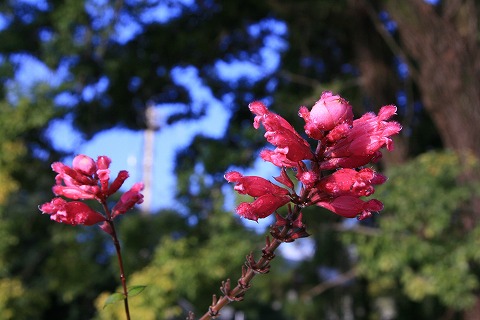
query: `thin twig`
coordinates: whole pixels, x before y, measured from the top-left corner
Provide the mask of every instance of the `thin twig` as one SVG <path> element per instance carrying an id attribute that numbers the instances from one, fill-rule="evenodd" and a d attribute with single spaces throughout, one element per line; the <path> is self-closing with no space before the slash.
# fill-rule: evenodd
<path id="1" fill-rule="evenodd" d="M 331 230 L 342 232 L 353 232 L 353 233 L 365 235 L 370 236 L 378 236 L 382 234 L 382 231 L 378 228 L 369 227 L 361 225 L 349 226 L 347 226 L 343 224 L 338 223 L 336 224 L 330 224 Z"/>
<path id="2" fill-rule="evenodd" d="M 313 287 L 303 294 L 302 297 L 305 300 L 310 299 L 314 296 L 320 295 L 324 292 L 329 289 L 346 283 L 356 277 L 357 273 L 356 269 L 354 267 L 348 271 L 328 281 L 323 282 Z"/>
<path id="3" fill-rule="evenodd" d="M 250 287 L 251 280 L 258 274 L 264 274 L 269 272 L 270 268 L 270 261 L 275 258 L 275 250 L 279 247 L 281 243 L 294 241 L 297 237 L 303 237 L 308 235 L 305 230 L 303 224 L 301 227 L 295 223 L 297 219 L 301 221 L 300 206 L 295 206 L 292 212 L 289 213 L 286 218 L 281 217 L 277 215 L 277 224 L 271 227 L 271 234 L 274 238 L 266 237 L 266 244 L 262 251 L 262 257 L 256 262 L 253 256 L 253 252 L 247 255 L 245 263 L 242 269 L 242 276 L 238 279 L 237 284 L 232 290 L 230 278 L 222 282 L 221 291 L 224 294 L 219 298 L 213 295 L 212 303 L 208 311 L 199 319 L 202 320 L 212 319 L 219 315 L 221 309 L 233 301 L 242 301 L 246 292 Z M 190 313 L 187 319 L 194 319 L 193 313 Z"/>
<path id="4" fill-rule="evenodd" d="M 207 312 L 199 320 L 204 320 L 211 319 L 218 315 L 221 309 L 232 301 L 241 301 L 245 293 L 250 287 L 251 280 L 258 274 L 268 272 L 270 260 L 274 258 L 274 252 L 282 242 L 276 239 L 273 239 L 269 246 L 266 246 L 263 251 L 266 252 L 254 266 L 249 265 L 252 261 L 253 257 L 252 254 L 248 255 L 246 260 L 245 265 L 242 269 L 242 275 L 238 281 L 237 286 L 231 290 L 229 290 L 230 280 L 224 281 L 222 284 L 221 290 L 224 294 L 218 300 L 214 294 L 212 304 Z M 273 257 L 269 260 L 266 256 Z M 286 234 L 287 228 L 284 228 Z"/>

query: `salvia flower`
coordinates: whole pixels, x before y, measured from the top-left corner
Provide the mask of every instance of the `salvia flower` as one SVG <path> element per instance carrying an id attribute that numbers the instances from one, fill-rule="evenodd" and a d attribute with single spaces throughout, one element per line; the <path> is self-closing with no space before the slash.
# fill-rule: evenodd
<path id="1" fill-rule="evenodd" d="M 85 203 L 78 201 L 67 202 L 66 200 L 57 197 L 51 200 L 51 202 L 42 204 L 39 208 L 43 213 L 50 214 L 50 219 L 60 223 L 64 223 L 72 225 L 78 225 L 78 224 L 90 226 L 102 221 L 106 220 L 104 216 L 92 209 Z"/>
<path id="2" fill-rule="evenodd" d="M 252 203 L 244 202 L 237 207 L 236 212 L 242 217 L 246 218 L 250 220 L 256 221 L 260 218 L 265 218 L 269 216 L 273 213 L 279 208 L 290 202 L 290 198 L 283 196 L 279 196 L 272 194 L 268 194 L 268 193 L 256 198 Z"/>
<path id="3" fill-rule="evenodd" d="M 277 147 L 274 151 L 263 152 L 261 156 L 264 160 L 271 162 L 276 165 L 279 166 L 293 167 L 299 161 L 313 159 L 313 154 L 307 141 L 300 136 L 290 124 L 289 122 L 282 117 L 274 113 L 270 112 L 262 102 L 257 101 L 250 104 L 249 108 L 256 116 L 254 120 L 254 126 L 257 130 L 262 123 L 266 130 L 265 137 L 268 142 Z"/>
<path id="4" fill-rule="evenodd" d="M 393 142 L 390 136 L 397 134 L 401 130 L 401 126 L 396 122 L 386 121 L 396 113 L 396 107 L 392 105 L 381 107 L 378 116 L 372 113 L 368 113 L 364 115 L 359 119 L 353 121 L 353 126 L 345 135 L 331 144 L 326 150 L 324 156 L 325 160 L 321 164 L 322 169 L 330 169 L 342 167 L 354 168 L 362 166 L 377 160 L 381 157 L 380 149 L 385 146 L 389 151 L 393 150 Z"/>
<path id="5" fill-rule="evenodd" d="M 360 220 L 370 216 L 372 212 L 377 212 L 383 210 L 383 204 L 379 200 L 373 199 L 365 201 L 354 196 L 350 196 L 346 195 L 333 198 L 329 201 L 322 201 L 317 203 L 317 205 L 325 208 L 341 216 L 348 218 L 352 218 L 356 217 Z"/>
<path id="6" fill-rule="evenodd" d="M 140 192 L 143 188 L 143 184 L 136 184 L 122 196 L 111 212 L 108 211 L 103 215 L 92 209 L 86 204 L 80 201 L 73 201 L 69 202 L 60 197 L 62 197 L 72 200 L 96 200 L 106 208 L 107 198 L 117 191 L 128 177 L 128 172 L 123 170 L 119 172 L 114 181 L 110 184 L 110 167 L 111 159 L 105 156 L 100 156 L 96 161 L 85 155 L 78 155 L 73 159 L 72 168 L 60 162 L 56 162 L 52 164 L 52 168 L 57 174 L 55 178 L 56 185 L 51 189 L 57 197 L 51 201 L 38 207 L 44 213 L 50 214 L 51 219 L 58 222 L 74 225 L 81 224 L 86 225 L 90 225 L 109 220 L 120 214 L 124 213 L 135 205 L 143 202 L 143 196 Z"/>
<path id="7" fill-rule="evenodd" d="M 112 218 L 115 218 L 117 215 L 122 214 L 131 209 L 135 204 L 139 204 L 143 202 L 143 196 L 140 192 L 144 187 L 144 183 L 136 183 L 126 192 L 122 195 L 120 199 L 117 203 L 112 209 Z"/>
<path id="8" fill-rule="evenodd" d="M 246 194 L 256 198 L 252 203 L 245 202 L 240 204 L 236 210 L 239 215 L 248 219 L 256 221 L 260 218 L 265 218 L 284 205 L 290 202 L 289 191 L 263 178 L 256 176 L 244 176 L 236 171 L 232 171 L 225 174 L 225 179 L 229 182 L 233 182 L 236 184 L 234 188 L 239 194 Z"/>
<path id="9" fill-rule="evenodd" d="M 232 171 L 225 174 L 225 178 L 228 182 L 232 182 L 236 183 L 234 190 L 241 194 L 247 194 L 253 197 L 258 197 L 268 193 L 272 194 L 285 195 L 289 194 L 288 190 L 276 185 L 269 181 L 261 177 L 255 176 L 244 176 L 236 171 Z"/>
<path id="10" fill-rule="evenodd" d="M 358 171 L 350 168 L 345 168 L 334 172 L 331 174 L 319 180 L 316 186 L 319 191 L 325 194 L 329 197 L 333 197 L 343 195 L 350 195 L 359 197 L 364 196 L 369 196 L 374 193 L 374 185 L 378 185 L 384 183 L 387 179 L 386 177 L 376 172 L 370 168 L 364 168 Z"/>
<path id="11" fill-rule="evenodd" d="M 276 114 L 269 111 L 263 103 L 257 101 L 250 104 L 249 108 L 255 116 L 253 127 L 258 130 L 261 124 L 266 129 L 265 139 L 277 148 L 273 150 L 267 149 L 261 151 L 260 155 L 262 159 L 282 168 L 280 176 L 274 179 L 287 187 L 280 187 L 263 178 L 255 176 L 243 176 L 235 171 L 227 173 L 225 177 L 227 181 L 235 183 L 234 189 L 241 194 L 246 194 L 256 198 L 251 202 L 241 203 L 237 208 L 237 212 L 240 216 L 256 221 L 272 214 L 282 206 L 290 202 L 297 206 L 303 207 L 313 205 L 325 208 L 343 217 L 363 219 L 383 209 L 383 203 L 376 199 L 363 199 L 372 195 L 375 190 L 374 186 L 384 183 L 387 178 L 371 169 L 363 167 L 380 159 L 382 147 L 393 151 L 393 141 L 390 137 L 400 132 L 401 125 L 389 119 L 396 113 L 396 107 L 392 105 L 382 107 L 377 115 L 371 112 L 354 121 L 351 105 L 343 98 L 326 90 L 310 111 L 305 107 L 300 107 L 299 116 L 305 120 L 305 135 L 317 142 L 312 147 L 293 127 L 288 121 Z M 295 184 L 287 173 L 285 168 L 292 168 L 296 179 L 300 187 L 296 193 Z"/>

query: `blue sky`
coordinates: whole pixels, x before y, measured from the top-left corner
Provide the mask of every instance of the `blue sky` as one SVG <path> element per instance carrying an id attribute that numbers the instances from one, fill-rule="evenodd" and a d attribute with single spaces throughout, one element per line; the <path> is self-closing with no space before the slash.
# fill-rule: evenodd
<path id="1" fill-rule="evenodd" d="M 230 96 L 225 96 L 222 101 L 215 99 L 208 88 L 204 86 L 198 76 L 194 67 L 172 69 L 172 75 L 176 83 L 190 88 L 193 104 L 208 104 L 207 113 L 203 118 L 192 121 L 184 121 L 171 125 L 162 125 L 169 114 L 184 106 L 180 104 L 169 104 L 156 108 L 160 129 L 155 135 L 152 201 L 152 210 L 175 206 L 174 195 L 176 181 L 173 173 L 175 152 L 189 145 L 194 136 L 199 133 L 213 137 L 222 137 L 229 119 L 228 107 Z M 142 170 L 144 135 L 143 131 L 133 131 L 122 128 L 115 128 L 96 134 L 91 141 L 84 141 L 81 135 L 73 129 L 69 116 L 65 119 L 53 121 L 47 130 L 55 147 L 76 154 L 85 154 L 93 158 L 104 154 L 112 159 L 111 170 L 113 175 L 122 170 L 128 170 L 131 176 L 125 183 L 123 190 L 127 189 L 137 182 L 143 180 Z M 226 63 L 220 59 L 215 66 L 222 80 L 235 82 L 240 78 L 248 77 L 254 81 L 274 71 L 278 66 L 281 51 L 288 46 L 284 40 L 287 31 L 285 23 L 268 19 L 250 27 L 248 31 L 253 36 L 259 35 L 261 30 L 265 28 L 272 30 L 272 34 L 265 39 L 265 47 L 258 52 L 263 61 Z M 26 91 L 38 82 L 46 81 L 53 86 L 58 86 L 69 75 L 68 66 L 62 65 L 56 70 L 50 70 L 41 62 L 29 56 L 19 54 L 12 58 L 17 63 L 16 76 L 11 85 L 21 84 L 20 87 Z M 129 21 L 127 17 L 122 17 L 116 29 L 118 42 L 125 42 L 139 31 L 133 21 Z M 250 170 L 241 172 L 246 175 L 259 175 L 270 178 L 278 174 L 278 168 L 261 160 Z M 103 6 L 106 2 L 99 0 L 87 1 L 86 5 L 100 26 L 108 20 L 110 15 L 95 15 L 95 6 Z M 89 96 L 102 93 L 108 85 L 108 79 L 101 79 L 96 85 L 86 88 L 83 93 L 84 98 L 88 100 Z M 264 219 L 258 224 L 252 221 L 244 220 L 246 227 L 261 231 L 272 222 L 268 219 Z M 155 14 L 148 15 L 146 18 L 164 22 L 170 17 L 164 13 L 165 8 L 157 8 Z M 286 252 L 299 253 L 305 249 L 307 255 L 312 253 L 311 246 L 285 246 Z M 233 197 L 228 197 L 226 206 L 234 214 Z M 0 30 L 8 21 L 0 14 Z M 69 96 L 59 96 L 64 104 L 68 105 Z M 225 191 L 228 196 L 233 194 L 233 187 Z M 308 243 L 310 239 L 303 239 L 297 244 Z M 63 159 L 68 165 L 72 159 Z M 272 91 L 276 84 L 272 82 Z"/>
<path id="2" fill-rule="evenodd" d="M 182 121 L 172 125 L 164 125 L 164 121 L 170 113 L 175 111 L 183 106 L 174 104 L 164 105 L 156 109 L 157 120 L 161 129 L 155 133 L 154 149 L 153 188 L 152 193 L 153 197 L 152 210 L 173 206 L 173 198 L 175 187 L 175 179 L 173 175 L 175 152 L 187 146 L 195 135 L 199 133 L 213 137 L 221 137 L 225 131 L 229 115 L 222 103 L 214 98 L 209 90 L 201 84 L 193 67 L 182 70 L 179 82 L 186 81 L 192 90 L 192 97 L 196 103 L 202 103 L 208 101 L 209 107 L 204 118 L 192 121 Z M 144 135 L 144 131 L 134 131 L 122 128 L 115 128 L 98 133 L 89 141 L 83 141 L 80 135 L 73 130 L 68 118 L 64 120 L 58 120 L 51 125 L 49 131 L 55 147 L 78 154 L 85 154 L 93 158 L 102 155 L 108 155 L 112 160 L 112 174 L 125 169 L 129 171 L 130 177 L 125 184 L 126 189 L 137 181 L 143 181 L 142 172 Z"/>
<path id="3" fill-rule="evenodd" d="M 197 133 L 213 137 L 221 137 L 225 131 L 229 116 L 228 105 L 232 96 L 226 95 L 221 102 L 213 96 L 208 87 L 204 86 L 194 67 L 176 67 L 171 72 L 172 77 L 176 83 L 190 90 L 193 105 L 208 105 L 207 114 L 203 118 L 192 121 L 184 121 L 171 125 L 163 125 L 169 114 L 183 108 L 183 104 L 171 104 L 158 106 L 156 117 L 161 128 L 155 135 L 154 171 L 152 197 L 152 210 L 173 206 L 173 198 L 175 186 L 175 178 L 173 174 L 175 152 L 187 146 Z M 54 147 L 76 154 L 85 154 L 93 158 L 104 154 L 112 159 L 112 173 L 125 169 L 129 171 L 131 177 L 125 184 L 124 190 L 137 181 L 142 180 L 143 145 L 144 133 L 120 128 L 116 128 L 98 133 L 89 141 L 84 141 L 79 133 L 74 130 L 71 124 L 71 120 L 67 115 L 66 119 L 53 121 L 48 129 Z M 287 32 L 285 23 L 272 19 L 267 19 L 248 27 L 248 32 L 253 36 L 259 36 L 262 30 L 268 29 L 272 32 L 264 41 L 265 45 L 259 52 L 262 61 L 251 62 L 243 61 L 226 62 L 219 59 L 215 65 L 220 78 L 227 82 L 234 82 L 246 77 L 254 81 L 272 72 L 277 68 L 280 58 L 280 52 L 286 48 L 284 37 Z M 53 86 L 59 86 L 69 75 L 68 65 L 63 64 L 56 70 L 50 70 L 40 61 L 30 56 L 19 54 L 11 57 L 16 64 L 16 74 L 12 86 L 18 84 L 25 93 L 38 82 L 46 81 Z M 133 20 L 126 16 L 122 16 L 115 28 L 115 39 L 120 42 L 126 42 L 140 32 L 139 27 Z M 110 21 L 112 16 L 107 9 L 103 15 L 96 12 L 109 4 L 101 0 L 86 1 L 85 6 L 96 26 L 100 28 Z M 146 21 L 162 23 L 180 13 L 174 8 L 167 9 L 161 5 L 144 14 Z M 90 85 L 83 90 L 83 99 L 89 101 L 96 95 L 102 95 L 109 86 L 108 78 L 102 78 L 94 85 Z M 73 102 L 68 95 L 60 94 L 57 98 L 57 103 L 68 107 Z M 8 19 L 0 14 L 0 29 L 8 23 Z M 14 100 L 16 96 L 12 95 L 10 99 Z M 272 83 L 272 91 L 276 84 Z M 166 10 L 171 10 L 170 15 Z"/>

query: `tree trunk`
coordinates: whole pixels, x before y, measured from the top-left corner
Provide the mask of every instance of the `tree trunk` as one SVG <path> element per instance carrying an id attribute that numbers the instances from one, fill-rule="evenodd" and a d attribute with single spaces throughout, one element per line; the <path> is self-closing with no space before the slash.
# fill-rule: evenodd
<path id="1" fill-rule="evenodd" d="M 382 106 L 395 103 L 398 89 L 400 85 L 398 77 L 391 65 L 393 56 L 392 52 L 385 44 L 384 38 L 378 31 L 379 27 L 379 23 L 376 19 L 372 19 L 372 15 L 376 15 L 371 5 L 365 1 L 351 0 L 349 4 L 347 13 L 350 21 L 352 21 L 350 31 L 351 35 L 347 39 L 351 39 L 354 52 L 355 61 L 354 62 L 360 72 L 359 84 L 368 101 L 368 104 L 373 106 L 378 109 Z M 408 153 L 408 137 L 402 135 L 398 135 L 394 137 L 395 152 L 383 152 L 384 161 L 383 163 L 387 165 L 393 165 L 401 163 L 407 159 Z"/>
<path id="2" fill-rule="evenodd" d="M 435 123 L 446 147 L 453 149 L 460 152 L 472 152 L 480 158 L 480 144 L 478 140 L 480 135 L 480 83 L 479 79 L 480 71 L 478 43 L 477 9 L 474 1 L 444 0 L 441 7 L 435 7 L 422 0 L 410 0 L 398 1 L 393 0 L 385 2 L 385 8 L 397 24 L 402 47 L 405 51 L 405 55 L 410 59 L 410 65 L 417 66 L 413 73 L 421 94 L 423 104 Z"/>

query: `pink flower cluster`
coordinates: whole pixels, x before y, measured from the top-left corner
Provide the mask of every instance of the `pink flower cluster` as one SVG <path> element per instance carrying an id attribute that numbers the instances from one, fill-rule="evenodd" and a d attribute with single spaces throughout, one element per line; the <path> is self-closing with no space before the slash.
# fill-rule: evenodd
<path id="1" fill-rule="evenodd" d="M 73 200 L 83 200 L 92 199 L 97 201 L 107 208 L 106 202 L 109 197 L 120 189 L 124 182 L 129 176 L 127 171 L 123 170 L 119 172 L 117 176 L 112 183 L 109 182 L 110 178 L 110 167 L 111 159 L 105 156 L 98 156 L 97 162 L 85 155 L 79 155 L 74 158 L 72 167 L 67 166 L 59 162 L 52 163 L 52 168 L 57 174 L 55 178 L 56 184 L 52 189 L 55 195 L 64 197 Z M 120 199 L 114 206 L 111 211 L 107 209 L 105 216 L 94 210 L 84 203 L 80 201 L 67 201 L 63 198 L 57 197 L 46 203 L 43 204 L 38 208 L 44 213 L 50 214 L 50 218 L 57 222 L 75 225 L 79 224 L 86 225 L 92 225 L 104 221 L 110 221 L 119 215 L 124 213 L 130 209 L 135 205 L 143 202 L 143 196 L 140 192 L 143 188 L 143 183 L 135 183 L 131 189 L 123 194 Z"/>
<path id="2" fill-rule="evenodd" d="M 239 215 L 251 220 L 267 217 L 289 202 L 303 207 L 313 205 L 321 206 L 343 217 L 363 219 L 383 209 L 383 204 L 376 199 L 366 200 L 360 199 L 374 194 L 374 186 L 385 182 L 387 178 L 364 165 L 378 161 L 382 155 L 380 149 L 385 147 L 389 150 L 393 150 L 393 142 L 390 137 L 401 130 L 400 124 L 389 120 L 396 112 L 396 107 L 392 105 L 382 107 L 377 115 L 368 113 L 353 121 L 352 106 L 343 98 L 330 92 L 324 92 L 310 111 L 302 105 L 298 114 L 305 120 L 304 130 L 306 135 L 315 142 L 314 148 L 282 117 L 269 111 L 263 103 L 256 101 L 249 105 L 250 111 L 255 114 L 254 126 L 257 130 L 262 124 L 266 130 L 265 137 L 276 149 L 264 149 L 260 155 L 262 159 L 282 168 L 280 176 L 275 178 L 284 188 L 258 176 L 243 176 L 235 171 L 229 172 L 225 175 L 225 179 L 236 184 L 234 189 L 241 194 L 248 194 L 256 199 L 252 202 L 241 203 L 236 210 Z M 301 184 L 299 195 L 295 190 L 295 185 L 286 172 L 286 168 L 292 168 L 296 172 L 295 177 Z"/>

